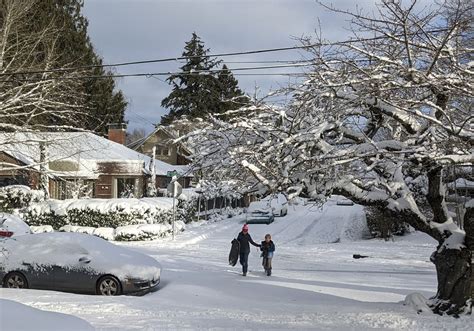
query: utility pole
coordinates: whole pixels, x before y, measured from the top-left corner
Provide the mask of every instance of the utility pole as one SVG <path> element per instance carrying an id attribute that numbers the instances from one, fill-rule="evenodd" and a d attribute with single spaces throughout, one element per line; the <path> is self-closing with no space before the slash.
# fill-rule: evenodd
<path id="1" fill-rule="evenodd" d="M 47 173 L 48 167 L 47 163 L 48 161 L 46 144 L 43 140 L 39 143 L 40 157 L 40 189 L 44 192 L 44 196 L 45 200 L 48 200 L 50 195 L 49 194 L 49 178 Z"/>

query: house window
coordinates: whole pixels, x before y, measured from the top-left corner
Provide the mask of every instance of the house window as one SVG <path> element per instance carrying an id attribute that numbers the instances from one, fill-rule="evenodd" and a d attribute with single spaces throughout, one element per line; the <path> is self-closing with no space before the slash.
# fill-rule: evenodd
<path id="1" fill-rule="evenodd" d="M 137 197 L 138 189 L 137 190 L 138 184 L 138 180 L 135 178 L 117 178 L 116 181 L 116 186 L 117 190 L 116 193 L 116 197 L 121 198 L 130 198 Z"/>
<path id="2" fill-rule="evenodd" d="M 2 176 L 0 178 L 0 187 L 2 187 L 12 185 L 28 185 L 28 182 L 26 178 L 22 176 L 12 177 L 4 176 L 6 177 Z"/>
<path id="3" fill-rule="evenodd" d="M 156 155 L 159 156 L 169 156 L 170 154 L 170 152 L 169 147 L 161 145 L 156 145 Z"/>
<path id="4" fill-rule="evenodd" d="M 67 199 L 91 198 L 94 195 L 95 185 L 94 181 L 90 180 L 64 180 L 62 179 L 58 181 L 54 181 L 53 190 L 50 194 L 53 198 L 62 200 Z"/>

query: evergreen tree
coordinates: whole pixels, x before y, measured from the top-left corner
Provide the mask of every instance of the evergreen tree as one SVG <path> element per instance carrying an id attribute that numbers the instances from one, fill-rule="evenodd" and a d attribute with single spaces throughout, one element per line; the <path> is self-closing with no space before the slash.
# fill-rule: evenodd
<path id="1" fill-rule="evenodd" d="M 207 73 L 202 73 L 201 71 L 211 70 L 217 67 L 219 63 L 216 59 L 212 59 L 207 56 L 209 49 L 205 48 L 203 43 L 196 33 L 193 33 L 190 41 L 186 42 L 184 51 L 181 56 L 187 57 L 186 62 L 181 68 L 182 73 L 170 76 L 167 80 L 174 87 L 169 96 L 162 100 L 161 106 L 170 109 L 170 113 L 162 117 L 161 124 L 166 125 L 170 124 L 175 119 L 187 115 L 191 117 L 197 117 L 209 112 L 215 112 L 218 104 L 219 96 L 217 91 L 218 81 L 214 75 Z"/>
<path id="2" fill-rule="evenodd" d="M 218 69 L 221 61 L 208 56 L 209 49 L 205 48 L 204 44 L 194 32 L 190 41 L 186 42 L 184 51 L 181 56 L 187 57 L 186 63 L 180 68 L 182 72 L 171 76 L 166 80 L 173 86 L 172 93 L 161 102 L 162 107 L 168 108 L 171 112 L 161 118 L 161 125 L 168 125 L 185 115 L 192 118 L 201 117 L 207 114 L 217 114 L 222 113 L 228 110 L 239 108 L 246 100 L 242 92 L 238 87 L 238 83 L 228 68 L 224 65 L 222 70 L 217 73 L 207 73 L 202 71 L 214 70 Z"/>
<path id="3" fill-rule="evenodd" d="M 63 27 L 62 32 L 59 38 L 61 52 L 62 56 L 60 65 L 65 66 L 77 67 L 84 66 L 97 66 L 91 69 L 84 70 L 83 76 L 97 77 L 81 80 L 81 91 L 83 95 L 82 105 L 85 110 L 86 115 L 81 118 L 82 128 L 94 131 L 100 133 L 106 132 L 108 123 L 116 123 L 123 122 L 124 118 L 124 114 L 127 104 L 121 91 L 116 91 L 114 79 L 110 76 L 113 74 L 102 67 L 102 59 L 96 54 L 93 46 L 87 34 L 88 20 L 80 14 L 83 6 L 83 0 L 47 0 L 55 7 L 56 17 L 56 23 L 59 27 Z M 46 11 L 42 11 L 43 15 Z"/>
<path id="4" fill-rule="evenodd" d="M 249 99 L 242 91 L 238 86 L 238 82 L 235 78 L 232 73 L 224 63 L 221 71 L 219 71 L 217 78 L 219 84 L 220 98 L 220 106 L 218 110 L 218 114 L 222 114 L 230 110 L 234 110 L 239 108 L 249 103 Z M 227 119 L 233 116 L 229 115 L 225 115 L 220 117 L 222 119 Z"/>

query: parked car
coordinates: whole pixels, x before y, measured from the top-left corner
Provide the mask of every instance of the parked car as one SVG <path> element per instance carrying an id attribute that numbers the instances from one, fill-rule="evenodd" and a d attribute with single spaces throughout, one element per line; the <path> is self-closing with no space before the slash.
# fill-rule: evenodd
<path id="1" fill-rule="evenodd" d="M 31 234 L 30 227 L 22 220 L 18 217 L 14 215 L 7 213 L 0 213 L 0 237 L 9 237 L 21 235 L 26 234 Z"/>
<path id="2" fill-rule="evenodd" d="M 151 257 L 141 253 L 112 244 L 101 238 L 81 233 L 57 233 L 25 234 L 20 236 L 0 238 L 0 268 L 0 279 L 4 287 L 13 288 L 25 288 L 55 290 L 104 295 L 137 294 L 143 294 L 156 289 L 160 282 L 161 272 L 161 267 L 158 261 Z"/>
<path id="3" fill-rule="evenodd" d="M 246 223 L 249 224 L 267 224 L 267 225 L 273 222 L 274 220 L 274 215 L 269 210 L 265 211 L 255 210 L 251 212 L 246 214 Z"/>
<path id="4" fill-rule="evenodd" d="M 284 194 L 278 193 L 279 194 L 270 195 L 259 201 L 251 202 L 247 210 L 247 213 L 260 212 L 271 212 L 272 215 L 277 216 L 283 216 L 287 215 L 288 211 L 288 202 Z"/>
<path id="5" fill-rule="evenodd" d="M 354 205 L 353 201 L 352 201 L 348 199 L 343 197 L 339 197 L 337 200 L 336 205 L 346 206 L 350 206 Z"/>
<path id="6" fill-rule="evenodd" d="M 270 201 L 270 205 L 272 209 L 273 215 L 278 216 L 286 216 L 288 212 L 288 201 L 285 195 L 280 193 L 278 193 L 278 194 L 267 197 L 263 200 Z"/>

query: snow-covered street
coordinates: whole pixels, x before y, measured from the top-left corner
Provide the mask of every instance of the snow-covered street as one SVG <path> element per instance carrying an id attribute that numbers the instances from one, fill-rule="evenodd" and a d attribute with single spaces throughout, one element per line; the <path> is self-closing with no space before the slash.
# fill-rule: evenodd
<path id="1" fill-rule="evenodd" d="M 70 314 L 86 320 L 98 329 L 128 329 L 132 330 L 233 328 L 254 329 L 350 329 L 363 330 L 371 328 L 400 330 L 471 329 L 473 318 L 469 316 L 459 318 L 443 317 L 428 313 L 417 314 L 414 309 L 402 304 L 407 294 L 418 292 L 428 298 L 436 292 L 436 273 L 429 257 L 435 246 L 434 241 L 419 232 L 387 242 L 376 239 L 352 241 L 363 234 L 363 226 L 357 226 L 363 209 L 359 206 L 337 206 L 334 201 L 327 204 L 323 210 L 308 206 L 291 206 L 286 217 L 277 217 L 272 225 L 250 225 L 250 233 L 255 241 L 260 242 L 266 233 L 272 234 L 276 247 L 272 277 L 264 275 L 258 251 L 253 246 L 249 261 L 249 276 L 242 277 L 240 265 L 231 268 L 227 262 L 230 242 L 239 232 L 245 218 L 241 216 L 214 223 L 203 223 L 191 226 L 174 241 L 166 240 L 147 242 L 120 243 L 159 259 L 163 267 L 162 282 L 158 291 L 141 297 L 126 296 L 106 297 L 34 290 L 1 289 L 0 298 L 13 300 L 40 309 Z M 368 259 L 353 259 L 352 254 L 369 255 Z"/>

